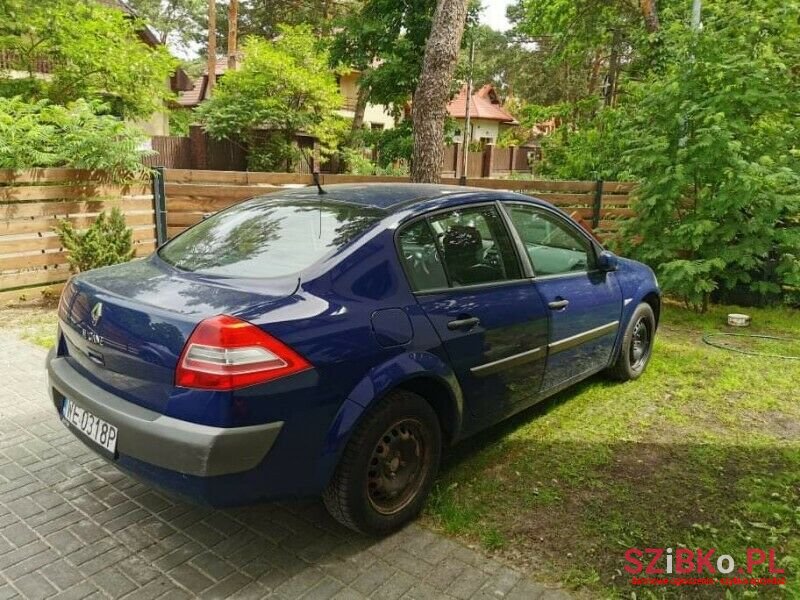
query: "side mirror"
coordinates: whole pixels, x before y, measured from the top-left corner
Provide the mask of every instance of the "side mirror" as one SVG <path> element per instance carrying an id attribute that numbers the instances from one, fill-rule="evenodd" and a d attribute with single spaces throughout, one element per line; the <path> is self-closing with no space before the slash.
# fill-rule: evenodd
<path id="1" fill-rule="evenodd" d="M 598 256 L 597 263 L 599 270 L 606 272 L 616 271 L 618 269 L 619 259 L 614 253 L 604 249 Z"/>

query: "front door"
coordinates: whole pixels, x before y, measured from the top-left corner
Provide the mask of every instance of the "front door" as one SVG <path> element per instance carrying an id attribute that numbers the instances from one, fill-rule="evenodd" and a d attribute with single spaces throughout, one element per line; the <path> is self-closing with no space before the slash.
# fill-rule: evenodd
<path id="1" fill-rule="evenodd" d="M 548 333 L 547 309 L 530 279 L 525 279 L 509 233 L 495 203 L 450 209 L 414 222 L 400 232 L 399 241 L 405 268 L 419 301 L 437 332 L 464 393 L 465 407 L 465 432 L 480 428 L 536 400 L 544 371 Z"/>
<path id="2" fill-rule="evenodd" d="M 505 207 L 531 262 L 535 277 L 535 284 L 548 310 L 550 319 L 547 367 L 542 386 L 542 393 L 568 385 L 608 365 L 617 335 L 622 308 L 622 294 L 615 274 L 597 270 L 594 245 L 578 227 L 554 211 L 524 203 L 506 203 Z"/>

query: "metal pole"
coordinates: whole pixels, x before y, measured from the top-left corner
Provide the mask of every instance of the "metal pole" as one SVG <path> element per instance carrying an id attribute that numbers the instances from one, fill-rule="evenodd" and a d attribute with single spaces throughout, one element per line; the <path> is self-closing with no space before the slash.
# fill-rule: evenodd
<path id="1" fill-rule="evenodd" d="M 692 11 L 692 29 L 696 31 L 700 30 L 702 26 L 701 18 L 702 4 L 702 0 L 693 0 Z"/>
<path id="2" fill-rule="evenodd" d="M 213 89 L 216 83 L 216 0 L 208 0 L 208 44 L 207 53 L 208 68 L 207 89 L 206 96 L 210 97 Z"/>
<path id="3" fill-rule="evenodd" d="M 162 165 L 154 169 L 152 180 L 153 202 L 156 230 L 156 244 L 158 248 L 166 242 L 168 238 L 166 212 L 165 177 L 165 169 Z"/>
<path id="4" fill-rule="evenodd" d="M 595 197 L 594 200 L 592 222 L 592 228 L 594 229 L 598 228 L 601 215 L 604 182 L 601 178 L 596 181 Z"/>
<path id="5" fill-rule="evenodd" d="M 470 44 L 469 75 L 468 73 L 465 113 L 465 126 L 462 138 L 461 176 L 458 183 L 464 187 L 467 183 L 467 173 L 469 144 L 471 140 L 471 134 L 470 129 L 471 125 L 470 114 L 470 106 L 473 84 L 473 77 L 475 54 L 475 45 L 474 32 L 472 32 Z"/>

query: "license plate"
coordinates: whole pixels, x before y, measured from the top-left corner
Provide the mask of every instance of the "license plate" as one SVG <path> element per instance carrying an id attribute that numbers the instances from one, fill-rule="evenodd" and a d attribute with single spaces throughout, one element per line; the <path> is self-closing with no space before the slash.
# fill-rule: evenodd
<path id="1" fill-rule="evenodd" d="M 117 428 L 92 414 L 88 411 L 78 406 L 68 399 L 65 398 L 62 415 L 65 420 L 77 430 L 110 453 L 114 454 L 116 448 L 117 438 Z"/>

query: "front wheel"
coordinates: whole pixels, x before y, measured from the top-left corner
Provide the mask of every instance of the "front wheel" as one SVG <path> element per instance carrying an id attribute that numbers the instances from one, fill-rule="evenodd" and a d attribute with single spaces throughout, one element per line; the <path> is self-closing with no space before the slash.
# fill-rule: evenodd
<path id="1" fill-rule="evenodd" d="M 360 423 L 347 445 L 334 475 L 323 495 L 324 502 L 331 515 L 347 527 L 363 533 L 378 535 L 386 534 L 401 527 L 419 514 L 437 473 L 441 454 L 441 432 L 437 415 L 428 402 L 418 395 L 404 390 L 396 390 L 387 395 Z"/>
<path id="2" fill-rule="evenodd" d="M 643 302 L 638 305 L 626 328 L 617 358 L 613 366 L 608 371 L 613 378 L 622 381 L 637 379 L 644 371 L 650 359 L 656 328 L 656 320 L 651 306 Z"/>

